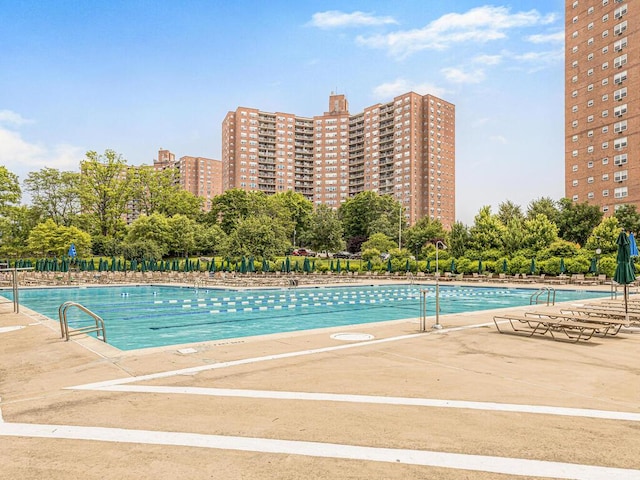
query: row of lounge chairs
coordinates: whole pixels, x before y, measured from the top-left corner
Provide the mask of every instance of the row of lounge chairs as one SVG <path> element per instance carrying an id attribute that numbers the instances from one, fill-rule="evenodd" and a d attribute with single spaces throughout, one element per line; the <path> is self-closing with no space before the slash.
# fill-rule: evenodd
<path id="1" fill-rule="evenodd" d="M 576 304 L 567 306 L 530 310 L 522 314 L 515 314 L 507 313 L 496 315 L 492 318 L 499 333 L 514 333 L 526 336 L 543 335 L 549 334 L 553 339 L 576 342 L 589 340 L 595 335 L 604 337 L 608 335 L 617 335 L 624 328 L 630 327 L 635 328 L 640 327 L 640 301 L 630 301 L 626 311 L 624 304 L 619 299 L 585 304 Z M 511 329 L 504 329 L 505 324 Z"/>

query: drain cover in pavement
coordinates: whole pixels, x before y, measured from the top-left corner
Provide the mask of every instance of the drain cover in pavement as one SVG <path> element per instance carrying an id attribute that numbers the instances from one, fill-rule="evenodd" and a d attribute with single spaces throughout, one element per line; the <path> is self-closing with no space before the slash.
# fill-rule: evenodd
<path id="1" fill-rule="evenodd" d="M 374 338 L 374 336 L 369 334 L 357 333 L 339 333 L 331 335 L 332 340 L 333 339 L 347 341 L 361 341 L 370 340 Z"/>

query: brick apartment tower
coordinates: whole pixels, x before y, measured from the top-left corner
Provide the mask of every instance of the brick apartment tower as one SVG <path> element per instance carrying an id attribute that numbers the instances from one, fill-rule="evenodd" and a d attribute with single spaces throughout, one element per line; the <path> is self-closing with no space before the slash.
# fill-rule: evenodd
<path id="1" fill-rule="evenodd" d="M 222 162 L 218 160 L 201 157 L 183 156 L 176 162 L 175 155 L 168 150 L 160 149 L 158 153 L 158 159 L 154 161 L 154 168 L 157 170 L 162 170 L 166 168 L 177 168 L 179 173 L 179 183 L 182 188 L 203 199 L 203 211 L 208 212 L 211 208 L 212 198 L 223 193 L 222 186 Z"/>
<path id="2" fill-rule="evenodd" d="M 566 17 L 565 37 L 565 196 L 576 202 L 586 202 L 599 206 L 607 216 L 623 205 L 634 204 L 640 207 L 640 164 L 638 157 L 640 150 L 640 121 L 638 115 L 640 95 L 640 6 L 627 0 L 568 0 L 565 5 Z"/>
<path id="3" fill-rule="evenodd" d="M 234 188 L 263 191 L 269 194 L 291 190 L 298 192 L 316 204 L 326 204 L 337 209 L 346 199 L 363 191 L 374 191 L 382 195 L 389 194 L 403 204 L 407 221 L 411 224 L 423 217 L 440 220 L 448 230 L 455 221 L 455 106 L 437 97 L 410 92 L 394 98 L 392 102 L 370 106 L 360 113 L 350 115 L 345 95 L 332 94 L 329 99 L 329 109 L 322 115 L 307 118 L 285 113 L 269 113 L 242 107 L 226 115 L 222 127 L 222 164 L 223 190 Z"/>

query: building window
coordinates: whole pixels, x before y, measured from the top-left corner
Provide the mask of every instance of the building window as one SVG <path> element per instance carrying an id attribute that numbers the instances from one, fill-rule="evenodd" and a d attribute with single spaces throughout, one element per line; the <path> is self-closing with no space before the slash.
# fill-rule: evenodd
<path id="1" fill-rule="evenodd" d="M 627 130 L 627 120 L 623 120 L 625 121 L 621 121 L 614 124 L 614 133 L 621 133 Z"/>
<path id="2" fill-rule="evenodd" d="M 587 153 L 593 153 L 594 149 L 594 147 L 592 146 L 588 146 L 587 149 Z"/>
<path id="3" fill-rule="evenodd" d="M 572 93 L 572 97 L 575 98 L 578 96 L 578 92 L 579 91 L 575 90 Z"/>
<path id="4" fill-rule="evenodd" d="M 575 105 L 573 106 L 572 107 L 572 113 L 576 113 L 578 111 L 578 107 L 579 106 Z"/>
<path id="5" fill-rule="evenodd" d="M 624 71 L 619 73 L 615 75 L 614 76 L 614 83 L 617 85 L 622 84 L 627 78 L 627 72 L 626 70 Z"/>
<path id="6" fill-rule="evenodd" d="M 605 165 L 606 165 L 610 162 L 609 161 L 608 157 L 604 157 L 602 160 L 602 164 Z"/>
<path id="7" fill-rule="evenodd" d="M 615 139 L 614 142 L 614 149 L 619 151 L 627 147 L 627 137 L 621 137 L 623 138 Z"/>
<path id="8" fill-rule="evenodd" d="M 620 183 L 628 179 L 628 171 L 626 170 L 622 170 L 620 171 L 614 172 L 614 182 Z"/>
<path id="9" fill-rule="evenodd" d="M 594 85 L 593 84 L 589 84 L 587 88 L 587 92 L 588 90 L 589 92 L 593 90 L 594 89 Z"/>
<path id="10" fill-rule="evenodd" d="M 574 187 L 578 186 L 578 182 L 579 183 L 577 179 L 574 179 L 572 182 L 572 186 Z"/>
<path id="11" fill-rule="evenodd" d="M 577 68 L 578 66 L 578 61 L 576 60 L 572 62 L 572 66 L 573 68 Z"/>
<path id="12" fill-rule="evenodd" d="M 587 164 L 588 169 L 589 168 L 593 168 L 593 161 L 589 161 Z"/>
<path id="13" fill-rule="evenodd" d="M 614 18 L 617 20 L 627 13 L 627 5 L 624 5 L 620 7 L 614 10 Z"/>
<path id="14" fill-rule="evenodd" d="M 607 15 L 606 13 L 602 18 L 602 22 L 604 23 L 608 21 L 609 17 L 608 13 Z"/>
<path id="15" fill-rule="evenodd" d="M 587 117 L 587 122 L 589 123 L 593 122 L 594 118 L 594 117 L 595 116 L 591 115 Z"/>
<path id="16" fill-rule="evenodd" d="M 604 62 L 602 65 L 602 70 L 606 70 L 608 67 L 608 62 Z"/>
<path id="17" fill-rule="evenodd" d="M 627 37 L 622 38 L 622 39 L 615 42 L 614 43 L 614 51 L 617 52 L 621 51 L 621 50 L 627 46 Z"/>
<path id="18" fill-rule="evenodd" d="M 587 183 L 590 184 L 594 183 L 594 177 L 588 177 L 587 179 Z"/>
<path id="19" fill-rule="evenodd" d="M 626 154 L 615 155 L 614 158 L 614 165 L 619 166 L 623 165 L 627 163 L 627 154 L 625 153 Z"/>
<path id="20" fill-rule="evenodd" d="M 572 127 L 574 128 L 578 127 L 578 120 L 574 120 L 572 123 Z"/>
<path id="21" fill-rule="evenodd" d="M 610 190 L 606 189 L 602 191 L 602 196 L 604 197 L 608 197 L 609 195 L 609 191 Z"/>
<path id="22" fill-rule="evenodd" d="M 588 46 L 589 46 L 593 45 L 594 41 L 594 38 L 592 37 L 590 38 L 589 38 L 587 42 Z"/>
<path id="23" fill-rule="evenodd" d="M 578 197 L 577 193 L 576 195 L 573 195 L 572 200 L 572 201 L 577 202 L 579 197 Z"/>
<path id="24" fill-rule="evenodd" d="M 617 117 L 621 117 L 627 113 L 627 105 L 625 102 L 625 104 L 618 106 L 614 108 L 614 116 Z"/>
<path id="25" fill-rule="evenodd" d="M 574 164 L 572 167 L 572 171 L 575 172 L 579 171 L 578 170 L 578 165 Z"/>
<path id="26" fill-rule="evenodd" d="M 593 192 L 589 192 L 587 196 L 589 199 L 593 199 L 594 198 L 594 194 Z"/>
<path id="27" fill-rule="evenodd" d="M 619 24 L 614 27 L 614 35 L 620 35 L 626 31 L 627 29 L 627 21 L 625 21 Z"/>
<path id="28" fill-rule="evenodd" d="M 614 61 L 614 67 L 616 68 L 620 68 L 627 64 L 627 54 L 624 54 L 620 56 L 615 58 Z"/>
<path id="29" fill-rule="evenodd" d="M 604 102 L 608 101 L 608 94 L 604 94 L 601 99 Z"/>
<path id="30" fill-rule="evenodd" d="M 602 144 L 602 148 L 603 150 L 608 149 L 609 143 L 607 142 L 603 142 Z"/>
<path id="31" fill-rule="evenodd" d="M 587 133 L 587 135 L 589 138 L 593 137 L 594 133 L 593 130 L 589 130 Z"/>
<path id="32" fill-rule="evenodd" d="M 594 105 L 594 101 L 593 100 L 589 100 L 587 103 L 587 107 L 592 107 Z"/>
<path id="33" fill-rule="evenodd" d="M 573 135 L 572 138 L 572 142 L 575 142 L 573 143 L 577 142 L 579 137 L 577 136 L 579 135 Z"/>
<path id="34" fill-rule="evenodd" d="M 606 47 L 603 47 L 601 51 L 603 55 L 608 53 L 608 46 L 604 46 Z"/>
<path id="35" fill-rule="evenodd" d="M 628 196 L 628 187 L 624 186 L 625 187 L 619 187 L 614 189 L 614 198 L 623 198 Z"/>
<path id="36" fill-rule="evenodd" d="M 601 114 L 602 118 L 604 118 L 608 117 L 608 110 L 603 110 Z"/>
<path id="37" fill-rule="evenodd" d="M 626 87 L 619 89 L 614 92 L 614 100 L 619 101 L 620 101 L 627 96 L 627 87 Z"/>
<path id="38" fill-rule="evenodd" d="M 602 133 L 604 134 L 608 133 L 608 126 L 604 126 L 603 128 L 602 126 Z"/>
<path id="39" fill-rule="evenodd" d="M 602 181 L 608 181 L 609 179 L 609 175 L 607 174 L 603 174 L 602 177 Z"/>
<path id="40" fill-rule="evenodd" d="M 608 30 L 604 30 L 602 33 L 602 38 L 604 38 L 608 37 Z"/>
<path id="41" fill-rule="evenodd" d="M 594 73 L 594 69 L 592 68 L 588 70 L 587 73 L 588 76 L 592 76 Z"/>

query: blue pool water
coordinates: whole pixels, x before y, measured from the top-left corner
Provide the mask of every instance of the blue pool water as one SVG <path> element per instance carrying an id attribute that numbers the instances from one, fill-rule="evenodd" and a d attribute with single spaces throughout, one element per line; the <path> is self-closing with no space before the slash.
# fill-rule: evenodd
<path id="1" fill-rule="evenodd" d="M 426 290 L 428 316 L 435 315 L 435 285 L 395 285 L 391 286 L 362 286 L 245 290 L 202 289 L 154 286 L 128 286 L 48 289 L 25 289 L 20 292 L 20 304 L 58 321 L 58 309 L 66 300 L 80 303 L 103 318 L 105 322 L 108 342 L 119 349 L 126 350 L 294 331 L 420 317 L 421 290 Z M 440 285 L 440 314 L 446 314 L 527 305 L 535 289 L 517 288 L 446 286 Z M 603 292 L 557 290 L 556 302 L 602 297 Z M 77 309 L 68 309 L 69 327 L 86 325 L 91 319 Z M 0 294 L 12 300 L 12 292 L 6 290 Z"/>

